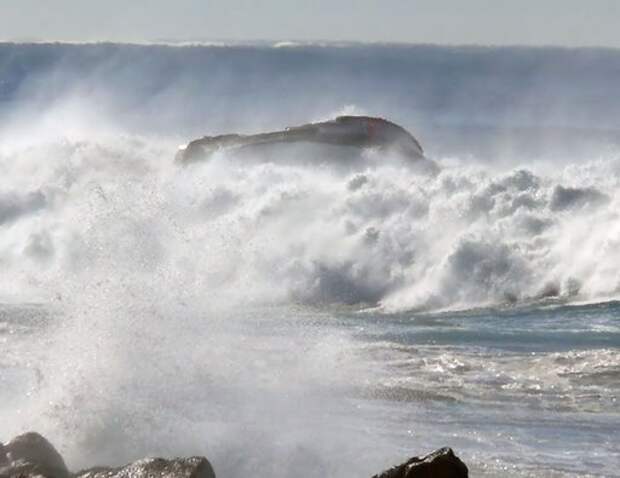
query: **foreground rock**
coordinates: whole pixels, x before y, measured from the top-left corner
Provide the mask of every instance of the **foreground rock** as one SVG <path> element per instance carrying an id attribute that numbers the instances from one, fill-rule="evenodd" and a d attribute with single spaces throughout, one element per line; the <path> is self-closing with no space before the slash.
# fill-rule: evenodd
<path id="1" fill-rule="evenodd" d="M 73 474 L 69 472 L 61 456 L 47 440 L 37 433 L 29 432 L 15 438 L 5 445 L 0 444 L 0 478 L 33 478 L 37 477 L 48 478 L 192 478 L 215 478 L 215 474 L 208 460 L 203 457 L 180 458 L 168 460 L 157 458 L 144 459 L 119 468 L 99 467 L 86 470 Z"/>
<path id="2" fill-rule="evenodd" d="M 215 474 L 209 461 L 203 457 L 178 458 L 169 460 L 158 458 L 143 459 L 122 467 L 97 467 L 70 474 L 62 457 L 46 439 L 37 433 L 29 432 L 15 438 L 5 445 L 0 444 L 0 478 L 176 478 L 215 478 Z M 415 457 L 405 463 L 383 472 L 372 478 L 468 478 L 468 468 L 453 452 L 450 448 L 443 448 L 421 458 Z"/>
<path id="3" fill-rule="evenodd" d="M 120 468 L 95 468 L 77 473 L 75 477 L 84 478 L 191 478 L 215 478 L 215 474 L 208 460 L 203 457 L 192 457 L 188 458 L 180 458 L 169 460 L 158 458 L 154 458 L 141 460 Z"/>
<path id="4" fill-rule="evenodd" d="M 68 478 L 70 474 L 61 456 L 49 442 L 43 437 L 37 433 L 31 432 L 17 436 L 5 445 L 0 444 L 0 478 L 22 476 L 41 476 L 51 478 Z"/>
<path id="5" fill-rule="evenodd" d="M 373 477 L 374 478 L 468 478 L 468 467 L 458 458 L 450 448 L 443 448 L 421 458 L 415 457 L 402 464 Z"/>

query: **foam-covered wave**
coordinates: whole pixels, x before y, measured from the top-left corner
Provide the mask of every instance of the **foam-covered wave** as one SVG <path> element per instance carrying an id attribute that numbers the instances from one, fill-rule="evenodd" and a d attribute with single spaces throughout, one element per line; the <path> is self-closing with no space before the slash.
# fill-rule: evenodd
<path id="1" fill-rule="evenodd" d="M 556 475 L 569 468 L 577 473 L 613 474 L 617 460 L 615 406 L 618 384 L 616 305 L 538 309 L 543 303 L 606 301 L 619 296 L 619 177 L 617 77 L 618 52 L 602 50 L 509 49 L 367 46 L 273 48 L 268 46 L 178 47 L 103 45 L 0 45 L 0 345 L 0 404 L 6 436 L 37 428 L 59 444 L 72 468 L 125 462 L 147 455 L 208 454 L 219 475 L 358 476 L 399 462 L 411 453 L 451 444 L 475 467 L 494 462 L 492 475 L 526 467 L 536 476 Z M 343 114 L 383 115 L 410 129 L 443 170 L 432 176 L 373 151 L 343 166 L 332 156 L 298 158 L 293 148 L 274 158 L 235 158 L 224 153 L 182 169 L 172 162 L 178 144 L 204 134 L 258 132 Z M 481 312 L 413 314 L 407 312 L 491 306 Z"/>
<path id="2" fill-rule="evenodd" d="M 210 162 L 182 169 L 171 164 L 172 145 L 163 141 L 158 144 L 140 137 L 110 137 L 106 139 L 49 143 L 5 153 L 0 159 L 6 182 L 0 195 L 0 223 L 5 230 L 0 243 L 0 259 L 11 281 L 3 283 L 4 296 L 29 288 L 35 294 L 56 294 L 57 279 L 87 268 L 118 267 L 149 274 L 176 274 L 180 281 L 200 282 L 210 293 L 246 301 L 292 301 L 314 304 L 348 304 L 379 305 L 388 310 L 453 308 L 528 301 L 553 297 L 574 300 L 601 300 L 616 297 L 619 288 L 618 265 L 618 163 L 613 157 L 569 166 L 552 173 L 537 173 L 525 168 L 495 174 L 478 167 L 447 166 L 435 177 L 415 173 L 386 157 L 374 157 L 374 165 L 358 171 L 300 165 L 292 158 L 287 162 L 238 163 L 223 155 Z"/>

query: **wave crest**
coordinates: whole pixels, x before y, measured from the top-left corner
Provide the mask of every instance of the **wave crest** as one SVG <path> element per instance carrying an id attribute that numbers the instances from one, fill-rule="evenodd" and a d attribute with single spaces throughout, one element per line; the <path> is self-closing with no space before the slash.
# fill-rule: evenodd
<path id="1" fill-rule="evenodd" d="M 598 161 L 547 174 L 521 169 L 496 174 L 474 167 L 448 167 L 435 177 L 419 175 L 383 158 L 361 171 L 345 171 L 296 165 L 294 161 L 239 164 L 222 155 L 211 162 L 182 170 L 170 165 L 170 145 L 155 146 L 143 137 L 117 138 L 97 141 L 67 141 L 28 148 L 5 155 L 1 161 L 13 184 L 21 184 L 21 191 L 3 191 L 0 195 L 0 217 L 6 232 L 0 246 L 0 261 L 27 284 L 41 284 L 46 271 L 51 272 L 48 289 L 56 278 L 78 267 L 120 267 L 152 274 L 174 271 L 179 277 L 189 274 L 179 287 L 189 287 L 188 282 L 199 283 L 214 293 L 237 300 L 298 301 L 314 304 L 351 304 L 380 305 L 387 310 L 463 307 L 534 300 L 549 297 L 594 300 L 616 296 L 620 282 L 617 271 L 620 260 L 616 160 Z M 46 156 L 47 162 L 32 175 L 32 166 Z"/>

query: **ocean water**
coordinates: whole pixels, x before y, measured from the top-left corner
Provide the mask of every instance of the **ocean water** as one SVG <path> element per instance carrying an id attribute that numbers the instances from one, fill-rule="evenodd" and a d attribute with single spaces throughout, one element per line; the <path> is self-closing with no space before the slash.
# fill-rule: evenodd
<path id="1" fill-rule="evenodd" d="M 469 48 L 389 45 L 222 45 L 148 46 L 104 44 L 0 44 L 0 58 L 0 441 L 34 428 L 55 442 L 72 469 L 101 464 L 120 464 L 143 456 L 205 454 L 220 476 L 366 476 L 441 446 L 452 446 L 476 476 L 619 476 L 620 310 L 620 51 L 588 49 Z M 224 151 L 206 162 L 180 167 L 172 161 L 178 145 L 205 134 L 264 131 L 345 114 L 381 115 L 408 128 L 442 169 L 433 176 L 377 151 L 361 151 L 364 161 L 343 168 L 335 154 L 317 154 L 314 164 L 299 160 L 293 149 L 259 161 L 240 161 Z"/>

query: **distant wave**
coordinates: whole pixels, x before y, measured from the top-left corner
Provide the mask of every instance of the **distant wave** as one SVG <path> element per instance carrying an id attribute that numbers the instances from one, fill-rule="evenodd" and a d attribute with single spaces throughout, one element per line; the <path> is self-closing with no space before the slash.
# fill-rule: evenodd
<path id="1" fill-rule="evenodd" d="M 253 130 L 305 122 L 352 103 L 373 115 L 387 115 L 407 127 L 430 134 L 437 125 L 498 125 L 528 127 L 567 127 L 620 129 L 620 103 L 617 99 L 617 73 L 620 68 L 620 51 L 596 49 L 453 47 L 426 45 L 349 44 L 339 46 L 310 44 L 238 44 L 177 46 L 100 43 L 88 44 L 18 44 L 0 43 L 0 116 L 17 108 L 32 107 L 39 111 L 67 98 L 76 98 L 113 116 L 118 124 L 143 133 L 154 130 L 190 134 L 231 130 Z"/>

